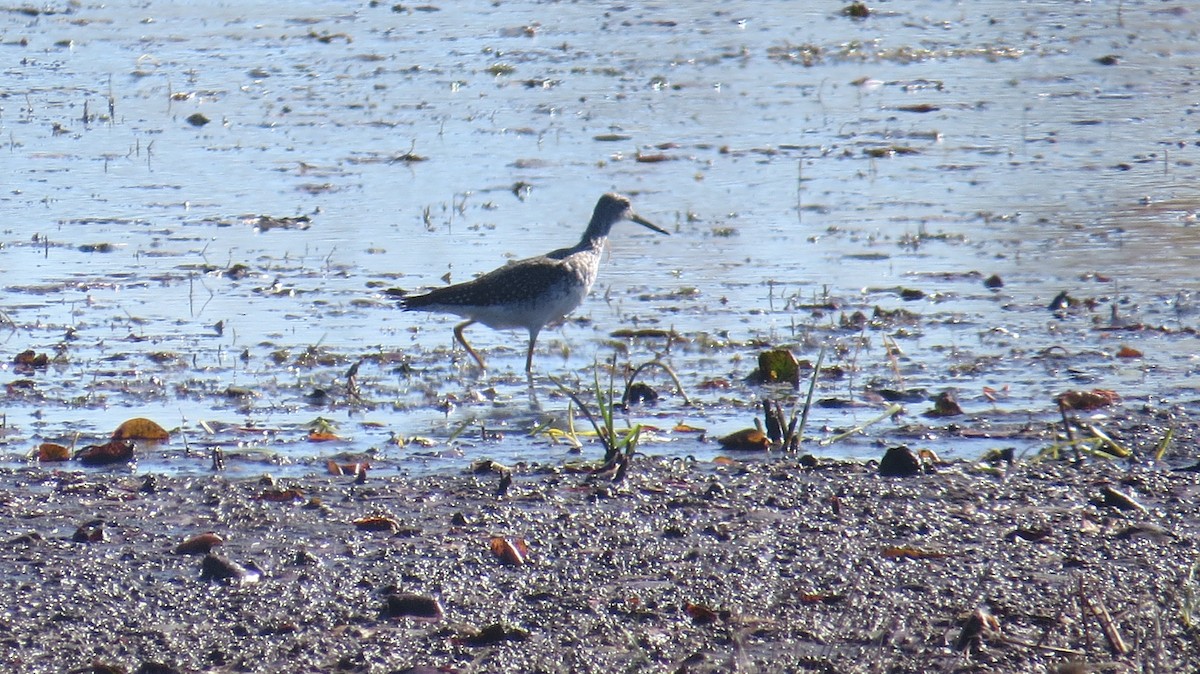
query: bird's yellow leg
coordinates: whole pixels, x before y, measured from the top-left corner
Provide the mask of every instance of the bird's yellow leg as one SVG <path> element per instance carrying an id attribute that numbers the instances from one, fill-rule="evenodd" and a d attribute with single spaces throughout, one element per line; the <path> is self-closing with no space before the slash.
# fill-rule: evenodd
<path id="1" fill-rule="evenodd" d="M 466 350 L 476 361 L 482 370 L 486 370 L 486 366 L 482 358 L 471 346 L 467 341 L 463 333 L 464 329 L 475 323 L 472 319 L 457 325 L 454 329 L 454 333 L 456 338 Z"/>

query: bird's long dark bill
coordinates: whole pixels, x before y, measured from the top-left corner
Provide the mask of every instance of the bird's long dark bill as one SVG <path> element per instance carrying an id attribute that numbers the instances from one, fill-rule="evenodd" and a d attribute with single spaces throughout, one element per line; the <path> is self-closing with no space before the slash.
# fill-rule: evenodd
<path id="1" fill-rule="evenodd" d="M 629 216 L 632 221 L 642 225 L 652 230 L 667 235 L 671 234 L 666 230 L 661 228 L 640 216 L 635 214 Z"/>

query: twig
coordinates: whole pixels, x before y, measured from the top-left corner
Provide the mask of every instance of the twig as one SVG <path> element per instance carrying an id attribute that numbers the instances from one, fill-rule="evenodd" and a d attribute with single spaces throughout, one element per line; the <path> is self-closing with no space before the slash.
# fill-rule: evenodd
<path id="1" fill-rule="evenodd" d="M 799 427 L 796 431 L 796 435 L 794 436 L 790 427 L 787 440 L 790 446 L 793 437 L 797 438 L 796 447 L 797 449 L 802 442 L 804 433 L 807 423 L 817 382 L 821 369 L 827 346 L 823 344 L 818 355 L 803 408 L 800 418 Z"/>
<path id="2" fill-rule="evenodd" d="M 1129 651 L 1129 647 L 1124 641 L 1109 612 L 1099 596 L 1094 597 L 1094 603 L 1089 602 L 1081 587 L 1081 599 L 1084 603 L 1086 608 L 1096 619 L 1106 637 L 1113 652 L 1118 655 L 1126 655 Z"/>
<path id="3" fill-rule="evenodd" d="M 1200 611 L 1200 595 L 1197 591 L 1197 577 L 1200 570 L 1200 558 L 1191 567 L 1183 583 L 1181 603 L 1181 621 L 1186 628 L 1193 630 L 1198 626 L 1197 616 Z"/>
<path id="4" fill-rule="evenodd" d="M 473 416 L 465 421 L 453 431 L 445 442 L 450 443 L 457 439 L 464 431 L 475 423 L 476 420 Z"/>
<path id="5" fill-rule="evenodd" d="M 1075 438 L 1066 411 L 1066 407 L 1061 400 L 1058 403 L 1064 427 L 1068 440 L 1074 443 Z M 1082 462 L 1082 458 L 1077 445 L 1074 449 L 1076 463 Z"/>
<path id="6" fill-rule="evenodd" d="M 564 394 L 566 394 L 583 413 L 593 427 L 605 448 L 607 457 L 610 450 L 610 440 L 607 438 L 588 408 L 575 393 L 551 375 L 547 375 L 551 382 L 555 384 Z"/>
<path id="7" fill-rule="evenodd" d="M 659 360 L 655 359 L 638 366 L 629 377 L 621 400 L 621 407 L 623 408 L 627 406 L 632 386 L 639 374 L 644 370 L 650 367 L 658 367 L 665 371 L 672 380 L 680 394 L 685 404 L 690 406 L 692 403 L 676 374 L 671 367 Z"/>
<path id="8" fill-rule="evenodd" d="M 1107 452 L 1121 458 L 1127 458 L 1132 455 L 1132 451 L 1126 447 L 1118 443 L 1100 429 L 1090 424 L 1081 423 L 1082 428 L 1090 433 L 1096 438 L 1100 440 L 1100 448 L 1107 447 L 1113 451 Z"/>
<path id="9" fill-rule="evenodd" d="M 1061 647 L 1052 646 L 1040 643 L 1032 643 L 1016 639 L 1006 635 L 1004 635 L 1000 638 L 1006 643 L 1013 645 L 1042 650 L 1064 655 L 1069 655 L 1082 657 L 1086 655 L 1086 651 Z"/>
<path id="10" fill-rule="evenodd" d="M 1078 597 L 1080 605 L 1080 625 L 1085 641 L 1085 650 L 1091 651 L 1091 640 L 1090 633 L 1086 627 L 1086 614 L 1088 611 L 1088 603 L 1085 595 L 1083 577 L 1078 577 Z"/>
<path id="11" fill-rule="evenodd" d="M 837 435 L 819 441 L 819 446 L 827 446 L 850 436 L 864 431 L 868 427 L 886 419 L 894 416 L 902 411 L 903 407 L 897 403 L 893 403 L 879 416 L 865 423 Z"/>
<path id="12" fill-rule="evenodd" d="M 190 444 L 186 429 L 186 418 L 181 408 L 180 412 L 181 418 L 181 423 L 179 429 L 179 433 L 182 439 L 186 456 L 190 454 Z"/>
<path id="13" fill-rule="evenodd" d="M 346 389 L 347 397 L 351 400 L 362 403 L 361 390 L 357 378 L 358 371 L 364 359 L 360 359 L 354 363 L 348 371 L 346 377 Z"/>
<path id="14" fill-rule="evenodd" d="M 1161 461 L 1164 455 L 1172 442 L 1174 434 L 1174 427 L 1169 427 L 1164 436 L 1158 445 L 1154 456 L 1156 461 Z"/>

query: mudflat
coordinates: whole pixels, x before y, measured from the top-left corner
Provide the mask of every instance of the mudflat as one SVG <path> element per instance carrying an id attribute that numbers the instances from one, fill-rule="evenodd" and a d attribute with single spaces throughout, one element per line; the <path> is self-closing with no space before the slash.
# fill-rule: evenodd
<path id="1" fill-rule="evenodd" d="M 1194 624 L 1198 590 L 1192 577 L 1200 518 L 1200 480 L 1195 473 L 1116 463 L 1019 462 L 1013 465 L 954 462 L 909 478 L 880 477 L 874 462 L 812 462 L 789 457 L 752 462 L 638 458 L 622 482 L 560 466 L 522 466 L 418 477 L 368 474 L 365 478 L 319 475 L 283 480 L 18 469 L 0 471 L 0 515 L 3 520 L 0 663 L 13 672 L 797 672 L 1182 672 L 1200 663 Z"/>

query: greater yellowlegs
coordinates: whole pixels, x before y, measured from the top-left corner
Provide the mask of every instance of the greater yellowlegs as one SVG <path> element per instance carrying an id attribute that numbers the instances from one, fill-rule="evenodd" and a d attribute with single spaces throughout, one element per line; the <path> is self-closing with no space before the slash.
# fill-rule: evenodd
<path id="1" fill-rule="evenodd" d="M 605 241 L 614 224 L 627 219 L 663 234 L 670 233 L 633 212 L 629 198 L 608 192 L 599 199 L 589 224 L 580 241 L 574 246 L 553 251 L 544 255 L 513 262 L 467 282 L 434 289 L 422 295 L 404 297 L 401 301 L 405 310 L 450 313 L 468 319 L 454 327 L 455 336 L 482 369 L 486 368 L 483 359 L 466 341 L 463 330 L 476 322 L 495 329 L 525 328 L 530 333 L 525 372 L 531 372 L 533 351 L 538 334 L 546 325 L 560 320 L 580 305 L 589 292 L 596 278 Z"/>

